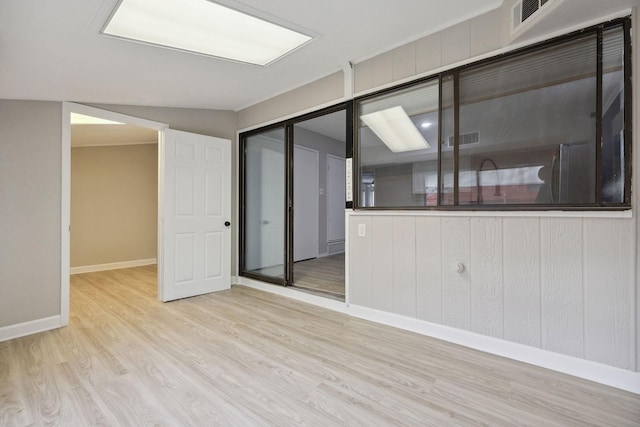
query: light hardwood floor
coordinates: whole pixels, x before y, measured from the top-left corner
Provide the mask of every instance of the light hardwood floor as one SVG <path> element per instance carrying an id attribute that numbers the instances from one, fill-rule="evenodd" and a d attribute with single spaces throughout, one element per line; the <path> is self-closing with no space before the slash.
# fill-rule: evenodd
<path id="1" fill-rule="evenodd" d="M 345 291 L 345 264 L 344 253 L 317 258 L 309 260 L 301 261 L 294 263 L 294 281 L 295 287 L 327 293 L 344 301 Z"/>
<path id="2" fill-rule="evenodd" d="M 72 276 L 71 292 L 71 322 L 69 327 L 0 343 L 0 426 L 78 425 L 151 426 L 281 426 L 298 425 L 321 426 L 410 426 L 489 425 L 540 426 L 561 425 L 636 426 L 640 424 L 640 396 L 453 345 L 393 328 L 386 327 L 260 291 L 238 286 L 228 291 L 162 304 L 155 299 L 155 271 L 151 266 Z"/>

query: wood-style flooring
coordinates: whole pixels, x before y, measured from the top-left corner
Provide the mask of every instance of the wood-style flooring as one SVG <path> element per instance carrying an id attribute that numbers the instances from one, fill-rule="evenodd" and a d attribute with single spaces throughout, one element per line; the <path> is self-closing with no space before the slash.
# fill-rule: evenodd
<path id="1" fill-rule="evenodd" d="M 526 426 L 636 426 L 640 424 L 640 396 L 359 319 L 238 285 L 228 291 L 166 303 L 156 301 L 156 272 L 151 266 L 71 276 L 71 321 L 68 327 L 0 343 L 0 426 L 299 426 L 448 426 L 453 425 Z"/>
<path id="2" fill-rule="evenodd" d="M 325 293 L 343 300 L 345 296 L 345 257 L 343 253 L 301 261 L 294 263 L 294 281 L 295 287 Z"/>

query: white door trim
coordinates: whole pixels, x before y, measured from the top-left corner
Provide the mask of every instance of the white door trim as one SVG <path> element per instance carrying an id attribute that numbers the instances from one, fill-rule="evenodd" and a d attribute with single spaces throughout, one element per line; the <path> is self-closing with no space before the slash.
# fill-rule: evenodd
<path id="1" fill-rule="evenodd" d="M 70 102 L 62 102 L 62 128 L 61 143 L 62 147 L 61 170 L 61 265 L 60 314 L 60 326 L 66 326 L 69 322 L 69 314 L 70 294 L 69 290 L 70 262 L 70 222 L 71 176 L 71 142 L 70 113 L 78 113 L 104 119 L 116 121 L 157 130 L 159 134 L 159 141 L 161 141 L 164 130 L 168 128 L 167 124 L 157 122 Z M 158 251 L 161 250 L 162 235 L 158 235 Z M 164 189 L 159 185 L 158 194 L 163 194 Z M 163 165 L 159 163 L 159 170 L 163 170 Z"/>

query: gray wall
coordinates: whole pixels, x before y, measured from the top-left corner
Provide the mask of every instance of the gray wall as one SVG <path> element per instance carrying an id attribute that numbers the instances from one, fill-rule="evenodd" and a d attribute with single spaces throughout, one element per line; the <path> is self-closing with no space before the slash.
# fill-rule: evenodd
<path id="1" fill-rule="evenodd" d="M 60 235 L 61 213 L 61 155 L 62 109 L 60 103 L 50 102 L 16 101 L 0 100 L 0 323 L 0 327 L 53 316 L 60 314 L 60 278 L 61 240 Z"/>

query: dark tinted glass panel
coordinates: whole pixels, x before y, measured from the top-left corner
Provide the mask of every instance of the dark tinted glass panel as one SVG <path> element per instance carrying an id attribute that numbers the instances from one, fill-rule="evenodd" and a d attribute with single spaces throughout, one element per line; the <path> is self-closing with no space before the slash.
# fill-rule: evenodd
<path id="1" fill-rule="evenodd" d="M 245 211 L 244 264 L 246 272 L 284 281 L 285 215 L 285 152 L 284 148 L 285 140 L 284 127 L 247 137 L 245 148 Z"/>
<path id="2" fill-rule="evenodd" d="M 437 79 L 406 89 L 363 101 L 359 105 L 359 110 L 360 207 L 398 207 L 437 206 L 438 107 L 439 88 Z"/>
<path id="3" fill-rule="evenodd" d="M 570 205 L 595 203 L 596 173 L 597 40 L 595 35 L 489 65 L 466 70 L 460 73 L 460 107 L 459 205 L 484 205 L 521 204 Z"/>

